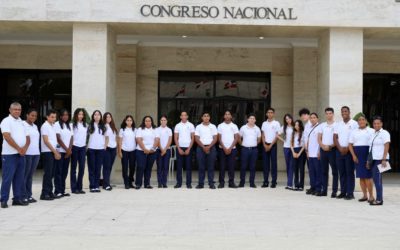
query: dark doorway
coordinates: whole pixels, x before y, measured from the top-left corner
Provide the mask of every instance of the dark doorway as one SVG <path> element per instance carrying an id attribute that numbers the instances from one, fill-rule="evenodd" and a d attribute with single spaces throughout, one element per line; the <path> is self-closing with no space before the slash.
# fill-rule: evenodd
<path id="1" fill-rule="evenodd" d="M 363 106 L 363 111 L 370 120 L 375 115 L 382 115 L 384 122 L 384 128 L 389 131 L 391 135 L 390 156 L 391 160 L 390 161 L 393 171 L 398 172 L 400 171 L 399 149 L 400 145 L 399 138 L 400 140 L 400 74 L 364 74 Z"/>

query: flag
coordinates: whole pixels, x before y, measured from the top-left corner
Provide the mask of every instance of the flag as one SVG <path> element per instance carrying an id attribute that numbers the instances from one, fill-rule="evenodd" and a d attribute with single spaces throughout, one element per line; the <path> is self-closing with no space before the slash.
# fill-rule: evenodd
<path id="1" fill-rule="evenodd" d="M 195 86 L 196 84 L 195 88 L 198 89 L 202 86 L 208 82 L 206 81 L 201 81 L 199 82 L 195 82 Z"/>
<path id="2" fill-rule="evenodd" d="M 261 97 L 262 97 L 266 98 L 269 94 L 268 88 L 264 87 L 260 89 L 260 93 Z"/>
<path id="3" fill-rule="evenodd" d="M 181 88 L 175 95 L 175 97 L 179 96 L 180 95 L 184 96 L 185 94 L 185 90 L 186 88 L 185 83 Z"/>
<path id="4" fill-rule="evenodd" d="M 237 82 L 234 80 L 230 80 L 232 81 L 227 81 L 224 85 L 224 89 L 228 89 L 237 88 Z"/>

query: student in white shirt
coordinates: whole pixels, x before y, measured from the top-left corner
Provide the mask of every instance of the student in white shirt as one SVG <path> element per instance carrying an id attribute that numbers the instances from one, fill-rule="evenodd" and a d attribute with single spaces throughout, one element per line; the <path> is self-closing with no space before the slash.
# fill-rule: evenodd
<path id="1" fill-rule="evenodd" d="M 247 120 L 247 124 L 242 126 L 239 131 L 241 138 L 241 160 L 240 179 L 239 188 L 243 188 L 245 184 L 246 170 L 249 166 L 250 175 L 249 180 L 251 188 L 256 188 L 255 181 L 255 172 L 256 164 L 258 153 L 258 145 L 261 141 L 261 132 L 260 128 L 256 124 L 256 119 L 255 114 L 249 114 Z"/>
<path id="2" fill-rule="evenodd" d="M 73 143 L 71 161 L 70 180 L 71 192 L 75 194 L 85 194 L 85 191 L 83 191 L 83 179 L 85 168 L 86 150 L 88 130 L 88 125 L 86 122 L 86 111 L 82 108 L 77 108 L 74 112 L 72 121 L 73 137 Z M 76 169 L 79 162 L 78 176 L 76 173 Z"/>
<path id="3" fill-rule="evenodd" d="M 269 186 L 269 174 L 271 171 L 271 177 L 272 181 L 271 184 L 271 188 L 276 188 L 277 182 L 277 144 L 278 136 L 280 128 L 280 123 L 274 119 L 275 109 L 271 108 L 268 108 L 266 114 L 267 120 L 263 122 L 261 129 L 262 133 L 262 139 L 263 149 L 262 153 L 263 161 L 263 171 L 264 181 L 262 187 L 265 188 Z M 290 151 L 290 143 L 289 145 L 289 153 Z"/>
<path id="4" fill-rule="evenodd" d="M 306 108 L 303 108 L 299 110 L 298 114 L 303 123 L 304 129 L 303 137 L 304 139 L 304 146 L 306 146 L 308 136 L 308 132 L 309 132 L 312 126 L 310 119 L 310 110 Z M 307 167 L 310 173 L 310 168 L 307 157 L 305 157 L 304 165 L 305 165 L 307 161 Z M 314 192 L 310 189 L 307 189 L 306 192 L 307 194 L 311 194 Z M 305 151 L 306 153 L 306 150 Z"/>
<path id="5" fill-rule="evenodd" d="M 136 188 L 133 184 L 136 164 L 136 133 L 137 129 L 135 127 L 135 122 L 132 115 L 127 115 L 122 122 L 120 130 L 118 136 L 119 136 L 118 147 L 118 154 L 121 159 L 122 171 L 122 175 L 125 187 L 125 189 Z"/>
<path id="6" fill-rule="evenodd" d="M 108 144 L 109 138 L 106 134 L 107 129 L 102 119 L 102 114 L 99 110 L 95 110 L 91 117 L 91 121 L 88 128 L 89 133 L 88 152 L 88 160 L 89 180 L 89 184 L 90 192 L 94 193 L 101 192 L 99 187 L 100 183 L 100 179 L 101 169 L 104 159 L 106 148 Z"/>
<path id="7" fill-rule="evenodd" d="M 354 130 L 358 128 L 357 122 L 350 118 L 350 108 L 344 105 L 341 109 L 342 121 L 337 123 L 334 130 L 334 141 L 336 148 L 336 163 L 339 175 L 340 185 L 340 189 L 341 193 L 336 197 L 340 199 L 343 198 L 346 200 L 354 199 L 355 178 L 354 169 L 354 163 L 351 154 L 349 150 L 349 139 L 350 135 Z"/>
<path id="8" fill-rule="evenodd" d="M 318 140 L 319 136 L 319 132 L 318 127 L 319 129 L 320 124 L 318 120 L 318 115 L 315 113 L 311 113 L 310 116 L 311 127 L 309 129 L 305 134 L 305 146 L 309 167 L 310 190 L 309 188 L 305 194 L 319 196 L 323 196 L 323 188 L 322 183 L 323 181 L 322 168 L 320 160 L 320 148 Z"/>
<path id="9" fill-rule="evenodd" d="M 382 165 L 383 168 L 387 167 L 388 162 L 390 157 L 389 156 L 389 149 L 391 140 L 389 131 L 383 129 L 383 122 L 382 117 L 376 116 L 372 118 L 373 124 L 373 129 L 375 130 L 374 134 L 370 137 L 370 151 L 372 159 L 372 164 L 369 166 L 372 168 L 373 178 L 374 183 L 376 190 L 376 200 L 371 202 L 370 205 L 383 205 L 383 192 L 382 175 L 378 169 L 378 165 Z"/>
<path id="10" fill-rule="evenodd" d="M 137 129 L 136 138 L 137 147 L 136 154 L 137 163 L 136 180 L 136 189 L 141 189 L 142 184 L 144 178 L 144 188 L 149 189 L 153 188 L 150 184 L 151 174 L 154 163 L 157 158 L 157 150 L 159 143 L 159 135 L 153 120 L 152 116 L 145 116 L 142 121 L 141 126 Z"/>
<path id="11" fill-rule="evenodd" d="M 61 155 L 60 159 L 56 161 L 56 167 L 54 175 L 55 195 L 56 197 L 70 196 L 70 194 L 65 192 L 65 183 L 68 173 L 69 166 L 71 155 L 72 155 L 73 137 L 72 125 L 70 123 L 70 116 L 68 110 L 62 109 L 59 115 L 59 121 L 55 123 L 54 127 L 56 131 L 57 141 L 58 142 L 57 149 Z"/>
<path id="12" fill-rule="evenodd" d="M 289 114 L 285 114 L 283 120 L 283 126 L 280 128 L 279 135 L 276 137 L 283 142 L 283 150 L 286 166 L 287 178 L 287 182 L 286 189 L 290 189 L 289 190 L 293 189 L 293 173 L 294 173 L 292 161 L 293 161 L 293 157 L 291 147 L 291 142 L 293 131 L 294 122 L 293 117 Z M 271 128 L 272 128 L 272 122 L 267 122 L 266 134 L 270 134 L 274 132 Z M 270 162 L 266 162 L 267 165 Z"/>
<path id="13" fill-rule="evenodd" d="M 37 119 L 38 113 L 36 109 L 31 108 L 27 111 L 26 116 L 26 121 L 23 122 L 24 125 L 30 138 L 30 143 L 25 156 L 25 173 L 24 180 L 25 190 L 24 200 L 30 203 L 37 202 L 32 196 L 32 179 L 38 165 L 40 158 L 40 149 L 39 145 L 40 141 L 40 134 L 38 128 L 35 123 Z"/>
<path id="14" fill-rule="evenodd" d="M 369 201 L 369 203 L 375 200 L 373 193 L 372 170 L 367 165 L 369 149 L 369 145 L 372 137 L 374 133 L 373 129 L 367 126 L 367 118 L 363 114 L 358 117 L 358 123 L 359 127 L 352 132 L 349 139 L 349 150 L 352 156 L 353 161 L 355 165 L 356 171 L 356 177 L 360 179 L 360 183 L 361 189 L 363 193 L 363 197 L 359 199 L 359 202 Z"/>
<path id="15" fill-rule="evenodd" d="M 112 114 L 110 112 L 106 112 L 103 116 L 103 123 L 105 124 L 106 128 L 106 136 L 108 136 L 108 143 L 106 146 L 106 150 L 104 156 L 103 166 L 102 170 L 103 182 L 103 189 L 108 190 L 106 191 L 111 191 L 112 189 L 110 182 L 110 178 L 113 165 L 116 157 L 117 147 L 117 138 L 118 134 Z"/>
<path id="16" fill-rule="evenodd" d="M 319 126 L 318 131 L 319 135 L 318 140 L 320 147 L 320 158 L 322 167 L 323 175 L 323 193 L 325 197 L 327 195 L 329 174 L 329 166 L 331 167 L 333 179 L 332 184 L 332 191 L 331 198 L 336 198 L 338 189 L 338 172 L 336 162 L 336 149 L 333 138 L 336 123 L 334 120 L 334 109 L 330 107 L 325 109 L 325 113 L 326 121 Z"/>
<path id="17" fill-rule="evenodd" d="M 223 188 L 225 184 L 225 169 L 227 165 L 228 170 L 229 184 L 228 183 L 229 188 L 238 188 L 234 181 L 237 150 L 236 147 L 237 144 L 240 139 L 239 131 L 237 125 L 232 122 L 232 115 L 231 111 L 227 110 L 224 114 L 224 121 L 218 125 L 217 131 L 218 129 L 219 153 L 220 168 L 219 179 L 219 183 L 218 188 Z"/>
<path id="18" fill-rule="evenodd" d="M 9 112 L 10 112 L 9 116 L 3 119 L 0 126 L 3 137 L 2 152 L 2 173 L 1 196 L 1 207 L 6 208 L 8 207 L 7 203 L 11 187 L 13 184 L 13 205 L 28 205 L 28 202 L 24 202 L 24 178 L 25 158 L 26 152 L 30 144 L 30 140 L 29 135 L 23 124 L 22 120 L 20 119 L 21 111 L 22 111 L 21 104 L 15 102 L 10 105 Z"/>
<path id="19" fill-rule="evenodd" d="M 294 174 L 294 190 L 299 191 L 304 191 L 304 175 L 305 171 L 304 166 L 305 159 L 306 157 L 304 149 L 304 131 L 303 122 L 300 120 L 296 120 L 294 123 L 294 130 L 291 137 L 291 152 L 293 157 L 292 162 L 293 167 L 292 167 Z"/>
<path id="20" fill-rule="evenodd" d="M 162 115 L 160 119 L 160 125 L 157 129 L 160 137 L 159 145 L 157 155 L 158 155 L 157 160 L 157 172 L 158 188 L 167 188 L 167 180 L 169 167 L 169 163 L 171 155 L 171 151 L 170 147 L 172 142 L 172 130 L 167 126 L 168 120 L 167 115 Z"/>
<path id="21" fill-rule="evenodd" d="M 56 161 L 61 159 L 61 155 L 57 150 L 57 139 L 55 127 L 54 125 L 56 121 L 57 114 L 55 110 L 47 110 L 46 116 L 47 120 L 41 127 L 41 143 L 42 161 L 44 173 L 43 177 L 42 190 L 40 198 L 42 200 L 51 200 L 61 198 L 61 196 L 55 196 L 53 192 L 53 182 L 54 172 Z"/>
<path id="22" fill-rule="evenodd" d="M 208 184 L 210 189 L 215 189 L 214 180 L 214 171 L 216 156 L 216 152 L 215 145 L 217 142 L 218 138 L 217 136 L 218 134 L 216 126 L 210 122 L 210 115 L 207 111 L 202 114 L 202 123 L 196 126 L 195 133 L 195 140 L 197 145 L 196 154 L 199 170 L 199 182 L 196 188 L 200 189 L 204 188 L 205 172 L 207 168 L 208 176 Z"/>
<path id="23" fill-rule="evenodd" d="M 194 137 L 195 129 L 193 124 L 188 121 L 188 115 L 186 111 L 182 111 L 180 116 L 181 122 L 177 124 L 174 129 L 174 141 L 176 145 L 177 153 L 177 166 L 176 173 L 177 183 L 174 188 L 180 188 L 182 185 L 182 177 L 183 167 L 185 164 L 186 170 L 186 185 L 188 189 L 192 189 L 192 149 L 194 142 Z"/>

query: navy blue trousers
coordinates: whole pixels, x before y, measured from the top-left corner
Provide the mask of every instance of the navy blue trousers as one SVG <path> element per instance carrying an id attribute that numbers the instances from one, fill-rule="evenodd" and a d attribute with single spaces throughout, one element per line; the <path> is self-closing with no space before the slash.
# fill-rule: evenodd
<path id="1" fill-rule="evenodd" d="M 333 193 L 337 193 L 338 189 L 338 171 L 336 163 L 336 149 L 332 149 L 331 151 L 325 151 L 321 149 L 320 150 L 320 158 L 322 167 L 323 179 L 322 178 L 323 192 L 327 193 L 328 188 L 329 172 L 329 166 L 331 167 L 332 171 L 333 180 L 332 185 L 332 191 Z"/>
<path id="2" fill-rule="evenodd" d="M 323 182 L 322 167 L 320 160 L 316 157 L 310 157 L 308 160 L 309 171 L 310 183 L 311 189 L 312 189 L 317 192 L 321 192 L 323 191 L 323 187 L 322 182 Z"/>
<path id="3" fill-rule="evenodd" d="M 63 194 L 65 193 L 66 179 L 68 174 L 68 170 L 71 157 L 65 158 L 66 153 L 60 153 L 61 155 L 61 159 L 55 161 L 56 166 L 55 167 L 54 174 L 54 178 L 55 194 Z"/>
<path id="4" fill-rule="evenodd" d="M 81 191 L 83 188 L 83 179 L 85 168 L 86 147 L 79 147 L 73 146 L 72 148 L 71 165 L 70 176 L 71 190 L 72 192 Z M 78 176 L 76 174 L 76 168 L 79 163 Z"/>
<path id="5" fill-rule="evenodd" d="M 94 189 L 99 188 L 100 177 L 101 169 L 103 162 L 105 153 L 105 149 L 90 149 L 89 147 L 88 152 L 88 157 L 89 187 L 90 189 Z"/>
<path id="6" fill-rule="evenodd" d="M 163 156 L 161 156 L 161 152 L 162 151 L 158 150 L 157 164 L 157 176 L 158 184 L 163 185 L 167 185 L 167 180 L 169 167 L 169 163 L 171 155 L 171 150 L 169 149 L 167 149 L 166 154 Z"/>
<path id="7" fill-rule="evenodd" d="M 258 152 L 258 151 L 257 147 L 242 147 L 241 150 L 241 159 L 240 180 L 240 185 L 244 185 L 245 181 L 246 173 L 247 166 L 249 168 L 250 174 L 249 181 L 251 185 L 255 184 L 255 171 Z"/>
<path id="8" fill-rule="evenodd" d="M 116 156 L 116 148 L 112 148 L 108 147 L 107 148 L 104 155 L 103 167 L 102 171 L 103 179 L 103 188 L 105 188 L 111 185 L 110 182 L 110 178 L 112 169 Z"/>
<path id="9" fill-rule="evenodd" d="M 292 161 L 292 167 L 294 175 L 294 184 L 296 188 L 304 188 L 304 182 L 305 168 L 304 163 L 306 156 L 304 152 L 297 158 L 293 158 Z M 301 149 L 302 148 L 294 148 L 295 153 L 298 153 Z"/>
<path id="10" fill-rule="evenodd" d="M 383 201 L 383 190 L 382 179 L 382 175 L 379 171 L 378 167 L 377 166 L 383 161 L 379 160 L 374 160 L 372 165 L 372 169 L 373 179 L 376 190 L 376 199 L 378 202 Z"/>
<path id="11" fill-rule="evenodd" d="M 43 176 L 42 187 L 42 191 L 41 196 L 49 196 L 53 195 L 53 182 L 54 172 L 56 169 L 56 161 L 53 153 L 51 152 L 46 152 L 42 153 L 42 163 L 44 172 Z"/>
<path id="12" fill-rule="evenodd" d="M 232 149 L 231 154 L 227 155 L 224 152 L 220 147 L 219 152 L 220 169 L 219 176 L 219 183 L 224 185 L 225 181 L 225 169 L 228 168 L 228 178 L 229 184 L 234 184 L 235 170 L 235 169 L 237 150 L 236 148 Z"/>
<path id="13" fill-rule="evenodd" d="M 271 174 L 272 184 L 276 184 L 277 182 L 277 144 L 275 143 L 270 150 L 271 151 L 266 152 L 263 147 L 262 153 L 263 163 L 263 168 L 264 182 L 265 184 L 269 184 L 269 175 L 271 171 Z"/>
<path id="14" fill-rule="evenodd" d="M 216 151 L 215 146 L 214 146 L 210 148 L 210 153 L 206 154 L 201 147 L 197 147 L 196 152 L 197 159 L 199 170 L 199 184 L 200 186 L 204 186 L 205 174 L 206 168 L 207 170 L 208 178 L 208 182 L 209 186 L 214 185 L 214 175 L 215 167 L 216 155 Z"/>
<path id="15" fill-rule="evenodd" d="M 345 155 L 341 155 L 341 154 L 338 149 L 336 152 L 336 162 L 338 170 L 340 182 L 340 190 L 342 194 L 351 195 L 355 194 L 354 193 L 355 185 L 355 168 L 354 163 L 352 159 L 351 153 L 349 152 Z"/>
<path id="16" fill-rule="evenodd" d="M 177 148 L 176 154 L 177 156 L 177 166 L 176 170 L 177 174 L 176 176 L 177 180 L 177 185 L 181 186 L 182 184 L 182 179 L 183 165 L 185 165 L 186 171 L 186 184 L 187 186 L 191 185 L 192 181 L 192 152 L 189 153 L 189 155 L 180 155 Z M 187 148 L 185 148 L 181 147 L 181 148 L 184 152 Z"/>
<path id="17" fill-rule="evenodd" d="M 136 150 L 137 167 L 136 176 L 136 187 L 141 187 L 143 183 L 143 178 L 144 180 L 144 187 L 150 186 L 150 182 L 152 169 L 154 163 L 157 158 L 158 153 L 147 154 L 147 155 L 141 150 Z"/>
<path id="18" fill-rule="evenodd" d="M 2 173 L 1 196 L 1 202 L 8 202 L 11 187 L 12 185 L 14 200 L 22 200 L 24 193 L 24 179 L 25 161 L 25 157 L 18 154 L 14 154 L 10 155 L 2 155 Z"/>
<path id="19" fill-rule="evenodd" d="M 134 181 L 134 177 L 136 164 L 136 151 L 126 151 L 122 150 L 122 156 L 121 160 L 122 170 L 122 175 L 125 187 L 126 186 L 130 184 Z"/>
<path id="20" fill-rule="evenodd" d="M 25 167 L 24 184 L 25 188 L 24 199 L 27 199 L 32 197 L 32 180 L 40 159 L 40 155 L 26 155 L 25 158 Z"/>

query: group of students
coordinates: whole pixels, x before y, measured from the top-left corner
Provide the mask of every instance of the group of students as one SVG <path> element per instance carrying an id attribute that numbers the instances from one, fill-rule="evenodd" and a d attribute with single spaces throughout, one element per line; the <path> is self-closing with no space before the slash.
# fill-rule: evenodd
<path id="1" fill-rule="evenodd" d="M 83 194 L 83 180 L 86 157 L 88 162 L 89 182 L 89 191 L 95 193 L 100 191 L 100 176 L 103 175 L 102 186 L 104 190 L 111 191 L 110 177 L 113 164 L 117 155 L 121 158 L 124 185 L 126 189 L 152 188 L 150 181 L 154 162 L 157 162 L 157 180 L 159 188 L 167 188 L 167 181 L 172 141 L 176 146 L 177 168 L 175 189 L 183 186 L 183 167 L 186 167 L 186 188 L 192 188 L 192 154 L 194 147 L 199 171 L 197 190 L 204 188 L 207 171 L 208 187 L 215 190 L 214 171 L 217 157 L 220 165 L 218 188 L 225 188 L 225 170 L 228 169 L 228 187 L 233 188 L 245 187 L 247 168 L 250 172 L 249 181 L 250 187 L 255 188 L 255 170 L 259 149 L 261 149 L 263 166 L 263 188 L 269 187 L 269 177 L 271 172 L 271 189 L 277 186 L 277 141 L 282 140 L 287 172 L 287 189 L 300 191 L 304 189 L 304 169 L 307 162 L 311 187 L 305 193 L 320 196 L 327 196 L 329 171 L 331 166 L 333 180 L 331 198 L 354 199 L 355 169 L 364 195 L 359 201 L 368 201 L 372 205 L 383 205 L 382 178 L 377 166 L 381 163 L 384 167 L 389 157 L 390 134 L 382 128 L 382 118 L 378 116 L 373 118 L 373 129 L 369 128 L 365 116 L 361 115 L 356 122 L 350 118 L 350 110 L 347 106 L 341 107 L 342 122 L 334 122 L 334 109 L 325 108 L 326 123 L 319 123 L 317 114 L 305 109 L 300 110 L 299 115 L 301 119 L 294 121 L 290 114 L 284 115 L 283 126 L 274 118 L 276 111 L 272 108 L 267 109 L 267 120 L 263 122 L 261 129 L 256 125 L 256 115 L 247 114 L 247 123 L 239 129 L 232 119 L 232 113 L 228 110 L 224 112 L 223 122 L 216 126 L 210 122 L 210 113 L 204 112 L 201 117 L 202 122 L 195 127 L 188 119 L 188 114 L 184 110 L 180 115 L 181 121 L 171 130 L 167 125 L 167 116 L 161 116 L 158 128 L 151 116 L 145 116 L 137 129 L 132 115 L 127 115 L 123 120 L 119 130 L 117 130 L 112 114 L 107 112 L 103 115 L 98 109 L 93 112 L 89 123 L 86 123 L 85 109 L 81 108 L 75 109 L 72 120 L 67 109 L 61 110 L 57 122 L 57 111 L 48 109 L 45 121 L 39 130 L 35 124 L 38 114 L 35 109 L 27 110 L 25 122 L 21 120 L 21 105 L 13 102 L 10 106 L 10 115 L 3 119 L 0 126 L 3 136 L 2 161 L 3 165 L 1 191 L 1 207 L 6 209 L 11 186 L 13 190 L 13 205 L 27 205 L 36 201 L 32 196 L 32 179 L 41 155 L 44 172 L 40 200 L 53 200 L 69 195 L 66 191 L 65 185 L 70 164 L 70 183 L 72 194 Z M 240 146 L 240 176 L 239 185 L 235 184 L 235 167 L 239 144 Z M 377 199 L 373 194 L 373 183 L 376 187 Z M 337 194 L 340 182 L 340 195 Z"/>

